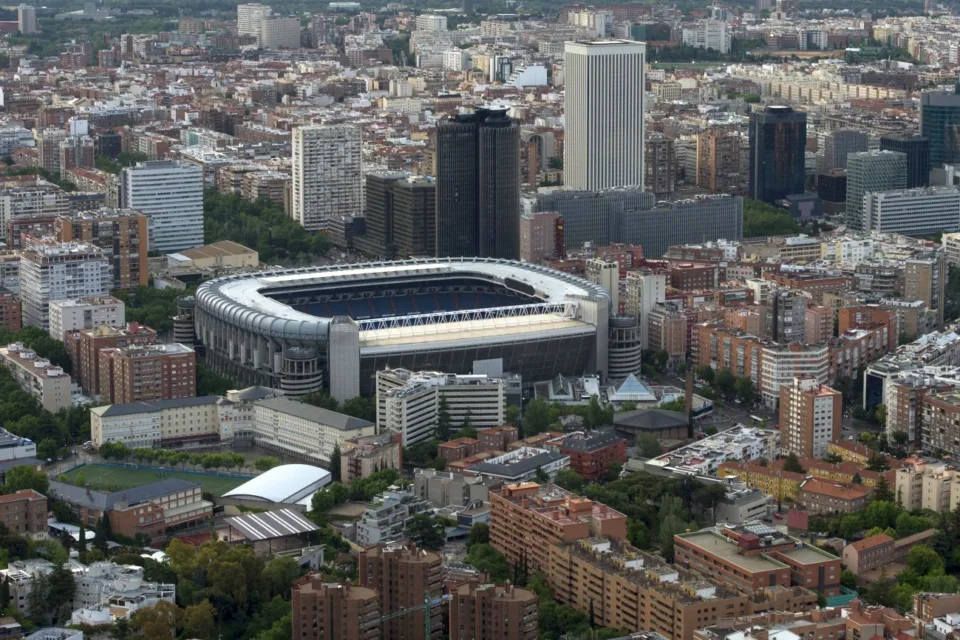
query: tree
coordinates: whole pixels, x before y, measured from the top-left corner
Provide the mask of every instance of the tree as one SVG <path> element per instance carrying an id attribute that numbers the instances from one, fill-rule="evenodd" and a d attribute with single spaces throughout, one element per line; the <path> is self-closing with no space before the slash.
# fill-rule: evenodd
<path id="1" fill-rule="evenodd" d="M 529 437 L 544 432 L 548 430 L 551 422 L 551 413 L 549 404 L 541 398 L 534 398 L 527 403 L 524 411 L 523 426 L 523 432 L 525 437 Z"/>
<path id="2" fill-rule="evenodd" d="M 892 502 L 873 499 L 863 511 L 863 520 L 864 526 L 868 528 L 877 527 L 885 529 L 896 524 L 898 517 L 902 512 L 901 508 Z"/>
<path id="3" fill-rule="evenodd" d="M 685 522 L 677 515 L 671 513 L 662 520 L 660 527 L 660 553 L 667 561 L 672 563 L 674 558 L 674 536 L 685 532 L 687 527 Z"/>
<path id="4" fill-rule="evenodd" d="M 840 577 L 841 586 L 851 590 L 856 590 L 858 585 L 858 576 L 848 569 L 843 569 L 841 573 L 841 579 Z"/>
<path id="5" fill-rule="evenodd" d="M 52 438 L 44 438 L 37 447 L 37 454 L 40 459 L 45 460 L 51 460 L 57 457 L 58 445 L 56 440 Z"/>
<path id="6" fill-rule="evenodd" d="M 944 563 L 942 558 L 932 549 L 928 545 L 918 544 L 911 548 L 908 553 L 907 560 L 908 567 L 912 569 L 920 576 L 935 575 L 942 575 L 944 571 Z"/>
<path id="7" fill-rule="evenodd" d="M 69 606 L 66 612 L 57 610 L 63 605 L 72 602 L 76 588 L 75 578 L 72 571 L 66 568 L 61 564 L 56 564 L 47 578 L 47 587 L 46 596 L 48 600 L 49 611 L 57 623 L 63 623 L 69 620 L 71 612 Z"/>
<path id="8" fill-rule="evenodd" d="M 874 412 L 874 421 L 880 425 L 885 425 L 886 421 L 887 411 L 885 405 L 881 403 L 876 408 Z"/>
<path id="9" fill-rule="evenodd" d="M 736 379 L 732 372 L 727 369 L 721 369 L 716 374 L 714 380 L 714 386 L 722 395 L 729 397 L 734 391 L 736 383 Z"/>
<path id="10" fill-rule="evenodd" d="M 837 454 L 832 452 L 829 452 L 823 456 L 822 460 L 831 464 L 838 464 L 843 462 L 843 458 Z"/>
<path id="11" fill-rule="evenodd" d="M 489 544 L 489 526 L 487 523 L 477 522 L 471 528 L 467 544 L 468 551 L 473 546 L 477 544 Z"/>
<path id="12" fill-rule="evenodd" d="M 762 201 L 745 198 L 743 206 L 743 233 L 745 238 L 794 234 L 802 231 L 801 227 L 797 224 L 789 213 Z"/>
<path id="13" fill-rule="evenodd" d="M 442 442 L 450 441 L 450 434 L 452 426 L 448 403 L 445 395 L 441 395 L 438 404 L 436 438 Z"/>
<path id="14" fill-rule="evenodd" d="M 754 403 L 757 399 L 756 388 L 752 379 L 745 376 L 737 379 L 735 385 L 735 389 L 738 399 L 743 403 L 749 405 Z"/>
<path id="15" fill-rule="evenodd" d="M 862 479 L 859 473 L 855 473 L 852 479 L 852 483 L 858 485 L 862 485 Z"/>
<path id="16" fill-rule="evenodd" d="M 800 462 L 795 452 L 790 452 L 784 462 L 783 469 L 786 471 L 803 474 L 805 471 Z"/>
<path id="17" fill-rule="evenodd" d="M 301 402 L 332 411 L 339 411 L 339 404 L 336 399 L 335 399 L 325 392 L 321 391 L 307 393 L 301 398 Z"/>
<path id="18" fill-rule="evenodd" d="M 613 461 L 607 464 L 607 469 L 602 480 L 608 483 L 613 482 L 620 478 L 623 467 L 621 463 Z"/>
<path id="19" fill-rule="evenodd" d="M 366 398 L 361 396 L 357 396 L 346 400 L 339 406 L 339 412 L 372 423 L 376 421 L 376 409 L 373 398 Z"/>
<path id="20" fill-rule="evenodd" d="M 885 456 L 876 452 L 872 452 L 867 465 L 867 469 L 878 472 L 884 472 L 890 468 Z"/>
<path id="21" fill-rule="evenodd" d="M 130 618 L 130 626 L 134 638 L 146 640 L 160 640 L 167 639 L 174 640 L 178 634 L 178 629 L 182 626 L 183 612 L 178 606 L 166 601 L 160 601 L 154 607 L 138 609 Z"/>
<path id="22" fill-rule="evenodd" d="M 469 547 L 468 553 L 465 559 L 466 563 L 481 571 L 487 573 L 490 581 L 497 582 L 504 582 L 510 579 L 511 574 L 509 564 L 505 556 L 488 543 L 477 543 Z"/>
<path id="23" fill-rule="evenodd" d="M 85 528 L 83 524 L 81 524 L 79 529 L 78 536 L 77 551 L 81 553 L 86 552 L 86 532 Z"/>
<path id="24" fill-rule="evenodd" d="M 580 493 L 583 486 L 583 480 L 579 474 L 572 470 L 568 469 L 563 469 L 557 472 L 554 484 L 574 493 Z"/>
<path id="25" fill-rule="evenodd" d="M 550 481 L 549 475 L 544 471 L 542 467 L 537 467 L 534 478 L 538 483 L 542 484 L 549 483 Z"/>
<path id="26" fill-rule="evenodd" d="M 659 440 L 656 436 L 648 433 L 644 433 L 639 436 L 637 443 L 637 451 L 639 455 L 645 458 L 654 458 L 661 455 L 662 451 Z"/>
<path id="27" fill-rule="evenodd" d="M 702 366 L 697 366 L 694 370 L 695 375 L 703 380 L 708 384 L 712 384 L 715 378 L 715 372 L 710 366 L 706 365 L 700 365 Z"/>
<path id="28" fill-rule="evenodd" d="M 406 533 L 416 544 L 420 548 L 436 551 L 442 549 L 446 541 L 446 532 L 443 524 L 432 518 L 424 514 L 416 514 L 407 528 Z"/>
<path id="29" fill-rule="evenodd" d="M 184 628 L 189 638 L 195 638 L 199 640 L 214 640 L 217 636 L 217 629 L 215 621 L 217 611 L 208 599 L 203 601 L 195 605 L 188 606 L 182 614 Z"/>
<path id="30" fill-rule="evenodd" d="M 6 472 L 6 483 L 2 488 L 5 493 L 13 493 L 20 490 L 32 489 L 44 495 L 49 492 L 49 480 L 46 474 L 35 470 L 34 468 L 26 465 L 19 465 L 13 467 Z"/>
<path id="31" fill-rule="evenodd" d="M 881 475 L 876 484 L 873 491 L 873 500 L 891 501 L 895 500 L 893 494 L 884 475 Z"/>
<path id="32" fill-rule="evenodd" d="M 597 396 L 591 396 L 590 401 L 586 409 L 584 416 L 584 426 L 588 429 L 596 429 L 606 424 L 606 418 L 604 409 L 600 404 Z"/>
<path id="33" fill-rule="evenodd" d="M 342 481 L 341 458 L 342 453 L 339 442 L 335 444 L 330 460 L 330 470 L 332 481 Z"/>
<path id="34" fill-rule="evenodd" d="M 257 470 L 264 472 L 270 469 L 279 465 L 281 461 L 277 458 L 272 456 L 267 456 L 257 460 L 254 465 Z"/>
<path id="35" fill-rule="evenodd" d="M 863 599 L 869 604 L 891 607 L 896 604 L 894 589 L 885 568 L 881 568 L 881 573 L 877 581 L 872 584 L 863 594 Z"/>
<path id="36" fill-rule="evenodd" d="M 516 406 L 510 405 L 506 407 L 505 414 L 505 420 L 506 424 L 513 426 L 519 429 L 523 429 L 520 418 L 520 409 Z M 520 438 L 524 437 L 521 432 Z"/>

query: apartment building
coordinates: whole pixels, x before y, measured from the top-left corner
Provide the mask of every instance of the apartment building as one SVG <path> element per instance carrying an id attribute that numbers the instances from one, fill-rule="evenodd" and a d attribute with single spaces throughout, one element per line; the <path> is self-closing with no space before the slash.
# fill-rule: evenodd
<path id="1" fill-rule="evenodd" d="M 111 369 L 104 370 L 108 377 L 102 378 L 101 374 L 100 355 L 103 350 L 137 346 L 156 345 L 157 335 L 153 329 L 135 322 L 116 325 L 105 323 L 93 328 L 67 331 L 63 338 L 67 352 L 73 365 L 74 376 L 79 386 L 88 394 L 95 397 L 101 396 L 105 384 L 111 384 L 110 376 Z M 109 321 L 116 315 L 107 311 L 99 314 L 101 319 Z"/>
<path id="2" fill-rule="evenodd" d="M 467 421 L 476 428 L 497 427 L 505 422 L 507 401 L 506 396 L 508 388 L 519 388 L 520 380 L 515 375 L 500 378 L 484 375 L 459 375 L 436 372 L 414 372 L 404 369 L 387 369 L 376 373 L 377 407 L 377 427 L 380 432 L 388 431 L 402 434 L 404 447 L 433 438 L 438 426 L 441 404 L 445 403 L 451 424 L 457 426 Z"/>
<path id="3" fill-rule="evenodd" d="M 536 640 L 538 632 L 538 595 L 533 591 L 508 585 L 480 584 L 469 582 L 458 587 L 451 593 L 449 625 L 451 637 L 463 640 L 484 640 L 488 638 L 507 640 Z"/>
<path id="4" fill-rule="evenodd" d="M 626 538 L 626 516 L 602 504 L 583 498 L 552 484 L 542 485 L 532 482 L 506 485 L 498 492 L 489 492 L 490 516 L 490 543 L 506 556 L 511 565 L 524 558 L 531 571 L 547 568 L 550 543 L 576 540 L 596 535 L 604 535 L 620 539 Z"/>
<path id="5" fill-rule="evenodd" d="M 380 614 L 389 618 L 379 624 L 379 639 L 421 638 L 425 640 L 441 640 L 443 636 L 443 608 L 440 602 L 426 610 L 413 608 L 422 606 L 429 598 L 439 596 L 443 590 L 443 573 L 442 560 L 439 554 L 410 546 L 390 545 L 360 550 L 358 570 L 360 586 L 376 590 L 379 594 Z M 400 616 L 390 616 L 404 609 L 412 609 L 407 614 Z"/>
<path id="6" fill-rule="evenodd" d="M 677 564 L 752 594 L 771 586 L 800 587 L 829 596 L 839 594 L 841 566 L 840 558 L 788 536 L 769 526 L 757 522 L 731 527 L 725 526 L 674 536 L 675 560 Z"/>
<path id="7" fill-rule="evenodd" d="M 0 522 L 12 533 L 23 535 L 34 540 L 41 540 L 46 539 L 48 531 L 48 521 L 47 498 L 33 489 L 27 489 L 0 496 Z"/>
<path id="8" fill-rule="evenodd" d="M 814 380 L 820 384 L 832 383 L 830 349 L 827 345 L 809 346 L 794 344 L 783 346 L 770 344 L 763 347 L 761 354 L 761 373 L 759 386 L 763 403 L 771 408 L 775 408 L 780 397 L 780 390 L 783 386 L 788 385 L 797 377 Z"/>
<path id="9" fill-rule="evenodd" d="M 353 217 L 362 214 L 363 196 L 361 169 L 361 129 L 351 125 L 325 125 L 321 126 L 300 126 L 293 129 L 292 156 L 292 199 L 291 216 L 309 231 L 330 230 L 339 216 Z"/>
<path id="10" fill-rule="evenodd" d="M 942 513 L 953 510 L 960 502 L 960 483 L 955 470 L 942 463 L 915 462 L 896 469 L 893 490 L 898 504 L 911 511 L 924 509 Z"/>
<path id="11" fill-rule="evenodd" d="M 139 534 L 152 538 L 162 535 L 169 527 L 187 524 L 199 524 L 211 518 L 213 504 L 202 499 L 202 488 L 199 484 L 175 478 L 168 478 L 129 489 L 107 493 L 56 481 L 50 481 L 51 496 L 63 501 L 74 511 L 82 524 L 91 529 L 107 514 L 112 531 L 131 538 Z"/>
<path id="12" fill-rule="evenodd" d="M 932 389 L 925 394 L 921 401 L 921 445 L 925 453 L 938 453 L 948 454 L 956 458 L 960 453 L 960 391 L 950 388 L 944 391 Z"/>
<path id="13" fill-rule="evenodd" d="M 97 353 L 100 384 L 99 395 L 106 402 L 118 404 L 192 397 L 196 396 L 196 354 L 192 348 L 178 343 L 165 344 L 133 345 L 102 349 Z"/>
<path id="14" fill-rule="evenodd" d="M 100 249 L 84 242 L 51 245 L 39 244 L 20 254 L 20 293 L 23 305 L 23 325 L 36 326 L 49 332 L 49 306 L 51 301 L 108 295 L 113 281 L 111 265 Z"/>
<path id="15" fill-rule="evenodd" d="M 732 372 L 736 377 L 750 377 L 759 388 L 762 373 L 761 362 L 762 345 L 756 336 L 729 329 L 717 323 L 706 323 L 696 326 L 697 346 L 694 359 L 697 365 L 712 366 L 716 369 L 726 369 Z"/>
<path id="16" fill-rule="evenodd" d="M 55 222 L 55 235 L 60 242 L 86 242 L 101 249 L 111 265 L 113 280 L 111 288 L 129 290 L 149 285 L 149 270 L 147 260 L 149 246 L 148 217 L 131 209 L 100 208 L 95 210 L 78 212 L 58 217 Z"/>
<path id="17" fill-rule="evenodd" d="M 804 322 L 804 339 L 807 344 L 816 345 L 827 341 L 833 338 L 835 321 L 834 317 L 835 313 L 835 309 L 825 306 L 810 306 L 805 309 Z"/>
<path id="18" fill-rule="evenodd" d="M 74 299 L 56 300 L 51 302 L 49 308 L 49 334 L 52 338 L 66 342 L 65 334 L 69 332 L 93 329 L 102 326 L 119 327 L 125 325 L 125 303 L 111 295 Z"/>
<path id="19" fill-rule="evenodd" d="M 401 469 L 402 447 L 399 434 L 383 434 L 344 439 L 341 450 L 341 477 L 338 481 L 346 485 L 356 479 L 364 478 L 379 470 L 388 469 Z"/>
<path id="20" fill-rule="evenodd" d="M 292 587 L 292 640 L 377 640 L 379 632 L 378 625 L 364 625 L 379 617 L 379 596 L 376 590 L 347 583 L 332 583 L 324 581 L 321 576 L 311 574 L 298 579 Z"/>
<path id="21" fill-rule="evenodd" d="M 799 494 L 800 486 L 805 478 L 804 474 L 788 471 L 778 468 L 763 465 L 758 462 L 740 461 L 727 461 L 720 464 L 717 475 L 721 478 L 735 477 L 750 488 L 759 490 L 768 495 L 774 496 L 779 501 L 795 501 Z"/>
<path id="22" fill-rule="evenodd" d="M 337 446 L 343 453 L 346 439 L 374 436 L 377 430 L 373 423 L 283 397 L 272 397 L 254 402 L 254 437 L 257 444 L 269 449 L 310 462 L 328 464 Z"/>
<path id="23" fill-rule="evenodd" d="M 367 504 L 365 510 L 356 524 L 356 543 L 362 547 L 367 547 L 404 540 L 406 529 L 415 516 L 428 510 L 431 506 L 413 490 L 389 490 L 380 494 Z"/>
<path id="24" fill-rule="evenodd" d="M 612 463 L 623 464 L 627 461 L 626 441 L 613 433 L 599 432 L 577 432 L 563 438 L 559 446 L 559 453 L 569 457 L 569 467 L 585 480 L 594 481 L 601 479 L 605 476 Z"/>
<path id="25" fill-rule="evenodd" d="M 779 417 L 782 451 L 783 455 L 794 454 L 803 458 L 821 458 L 826 454 L 829 443 L 842 438 L 842 394 L 819 383 L 816 379 L 795 377 L 791 384 L 780 387 L 779 410 Z"/>
<path id="26" fill-rule="evenodd" d="M 57 186 L 44 180 L 37 179 L 27 184 L 22 183 L 18 185 L 11 184 L 0 191 L 0 228 L 7 229 L 10 222 L 19 218 L 29 218 L 39 216 L 49 216 L 66 215 L 71 211 L 67 194 Z"/>
<path id="27" fill-rule="evenodd" d="M 502 483 L 495 479 L 473 476 L 447 471 L 438 471 L 434 469 L 419 469 L 415 469 L 414 486 L 415 493 L 423 498 L 433 507 L 441 508 L 449 506 L 470 507 L 489 502 L 489 490 L 498 490 L 502 487 Z"/>
<path id="28" fill-rule="evenodd" d="M 0 326 L 10 332 L 14 332 L 19 331 L 22 327 L 22 304 L 17 295 L 10 291 L 0 288 Z"/>
<path id="29" fill-rule="evenodd" d="M 737 618 L 752 612 L 750 596 L 677 565 L 668 565 L 662 558 L 636 549 L 623 540 L 597 536 L 549 545 L 549 564 L 545 570 L 556 600 L 586 613 L 590 611 L 597 625 L 613 628 L 651 630 L 674 640 L 692 640 L 695 630 L 723 619 Z"/>
<path id="30" fill-rule="evenodd" d="M 149 161 L 125 168 L 121 176 L 121 207 L 135 210 L 149 218 L 150 250 L 166 253 L 203 245 L 203 170 L 199 167 L 172 161 Z"/>
<path id="31" fill-rule="evenodd" d="M 866 506 L 871 489 L 858 484 L 843 485 L 835 482 L 827 481 L 816 478 L 811 478 L 806 480 L 801 484 L 796 505 L 812 514 L 823 514 L 854 513 L 862 511 Z"/>
<path id="32" fill-rule="evenodd" d="M 35 351 L 24 347 L 23 343 L 12 343 L 0 349 L 0 364 L 6 366 L 10 374 L 17 382 L 23 391 L 35 398 L 44 409 L 52 413 L 71 407 L 71 385 L 70 378 L 61 367 L 53 365 L 49 360 L 39 357 Z"/>
<path id="33" fill-rule="evenodd" d="M 91 409 L 91 440 L 97 449 L 107 442 L 119 442 L 132 449 L 144 447 L 148 448 L 167 447 L 187 448 L 229 442 L 233 436 L 232 432 L 234 412 L 233 404 L 218 396 L 201 396 L 146 402 L 99 406 Z"/>

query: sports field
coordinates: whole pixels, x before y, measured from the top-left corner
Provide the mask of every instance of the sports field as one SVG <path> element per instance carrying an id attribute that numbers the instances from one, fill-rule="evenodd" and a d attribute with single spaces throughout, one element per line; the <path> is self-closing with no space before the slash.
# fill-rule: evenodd
<path id="1" fill-rule="evenodd" d="M 209 492 L 217 497 L 244 483 L 244 479 L 180 471 L 157 471 L 150 469 L 123 468 L 97 464 L 89 464 L 78 467 L 60 477 L 72 484 L 77 484 L 77 479 L 80 475 L 84 484 L 89 484 L 92 490 L 115 491 L 135 487 L 166 478 L 177 478 L 201 484 L 204 492 Z"/>

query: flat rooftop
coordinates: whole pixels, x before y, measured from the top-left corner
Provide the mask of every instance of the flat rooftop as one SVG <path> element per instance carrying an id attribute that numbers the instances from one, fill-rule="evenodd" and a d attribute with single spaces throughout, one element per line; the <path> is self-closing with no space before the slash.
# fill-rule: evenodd
<path id="1" fill-rule="evenodd" d="M 758 572 L 786 568 L 787 565 L 761 555 L 753 556 L 744 556 L 739 553 L 740 547 L 736 542 L 709 530 L 679 535 L 682 539 L 703 550 L 717 556 L 734 565 L 749 572 Z"/>
<path id="2" fill-rule="evenodd" d="M 829 560 L 839 559 L 837 557 L 805 544 L 802 549 L 796 549 L 781 553 L 785 556 L 800 564 L 809 564 L 813 565 L 822 563 Z"/>

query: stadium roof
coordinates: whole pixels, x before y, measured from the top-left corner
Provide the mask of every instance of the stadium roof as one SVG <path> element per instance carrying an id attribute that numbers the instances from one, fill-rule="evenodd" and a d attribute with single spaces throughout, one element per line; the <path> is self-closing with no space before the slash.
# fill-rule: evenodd
<path id="1" fill-rule="evenodd" d="M 331 482 L 331 473 L 319 467 L 302 464 L 289 464 L 275 467 L 223 495 L 222 498 L 251 499 L 275 503 L 296 503 L 309 500 L 313 493 Z"/>
<path id="2" fill-rule="evenodd" d="M 277 511 L 225 518 L 227 524 L 249 540 L 254 541 L 260 541 L 304 533 L 319 530 L 319 526 L 303 517 L 290 509 L 281 509 Z"/>

